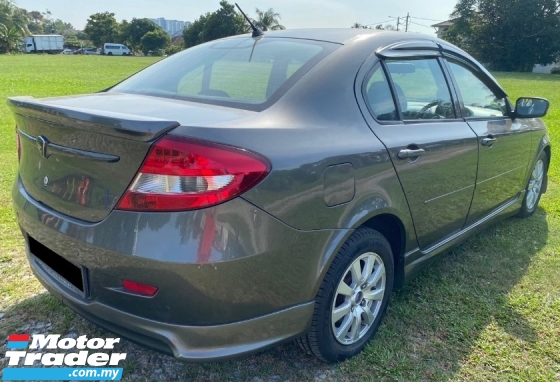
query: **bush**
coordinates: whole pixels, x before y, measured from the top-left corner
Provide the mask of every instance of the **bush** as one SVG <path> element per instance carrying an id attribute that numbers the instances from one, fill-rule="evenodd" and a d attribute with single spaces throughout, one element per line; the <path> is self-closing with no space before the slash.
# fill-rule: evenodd
<path id="1" fill-rule="evenodd" d="M 551 69 L 551 74 L 560 74 L 560 67 L 555 67 Z"/>
<path id="2" fill-rule="evenodd" d="M 166 49 L 166 53 L 168 56 L 172 55 L 181 51 L 183 49 L 180 46 L 172 45 Z"/>

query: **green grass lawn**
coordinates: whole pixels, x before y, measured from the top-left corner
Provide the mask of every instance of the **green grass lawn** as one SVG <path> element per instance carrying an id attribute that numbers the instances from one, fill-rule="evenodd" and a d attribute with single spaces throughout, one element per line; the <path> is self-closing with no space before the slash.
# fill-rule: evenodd
<path id="1" fill-rule="evenodd" d="M 386 319 L 375 339 L 360 356 L 339 365 L 322 365 L 290 343 L 247 358 L 215 364 L 192 365 L 179 363 L 168 357 L 129 343 L 124 346 L 129 355 L 123 376 L 130 380 L 151 380 L 158 369 L 173 373 L 174 379 L 199 380 L 251 380 L 256 377 L 266 380 L 365 380 L 398 381 L 450 380 L 457 381 L 560 381 L 560 202 L 560 166 L 553 147 L 549 192 L 543 198 L 536 214 L 527 220 L 508 219 L 452 250 L 402 290 L 394 294 Z M 50 96 L 92 92 L 103 89 L 154 62 L 153 58 L 80 56 L 0 56 L 0 224 L 0 346 L 8 334 L 17 331 L 31 331 L 46 322 L 51 333 L 73 333 L 102 336 L 111 335 L 81 319 L 48 295 L 31 274 L 24 257 L 23 242 L 11 209 L 11 188 L 17 169 L 15 146 L 14 121 L 4 101 L 6 97 L 15 95 Z M 552 107 L 546 119 L 553 144 L 560 141 L 560 76 L 525 74 L 494 73 L 514 101 L 519 96 L 543 96 L 551 101 Z M 0 359 L 0 369 L 6 365 Z"/>

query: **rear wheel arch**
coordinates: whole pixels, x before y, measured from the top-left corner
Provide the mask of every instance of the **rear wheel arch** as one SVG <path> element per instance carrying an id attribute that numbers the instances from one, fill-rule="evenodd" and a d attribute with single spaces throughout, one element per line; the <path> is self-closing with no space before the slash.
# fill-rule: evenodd
<path id="1" fill-rule="evenodd" d="M 543 149 L 547 157 L 547 173 L 549 169 L 551 161 L 551 147 L 550 145 L 546 145 Z M 546 193 L 548 184 L 548 174 L 545 174 L 545 181 L 543 185 L 543 189 L 542 192 L 543 194 Z"/>
<path id="2" fill-rule="evenodd" d="M 547 157 L 550 164 L 551 156 L 551 147 L 548 145 L 544 147 L 543 150 L 547 155 Z"/>
<path id="3" fill-rule="evenodd" d="M 313 297 L 317 294 L 320 286 L 324 279 L 328 270 L 339 251 L 352 235 L 355 230 L 364 227 L 374 229 L 384 236 L 390 245 L 393 257 L 393 262 L 395 275 L 394 286 L 397 289 L 403 286 L 404 282 L 404 253 L 406 246 L 406 229 L 401 219 L 394 214 L 384 212 L 367 218 L 348 231 L 345 236 L 338 241 L 336 245 L 328 246 L 332 248 L 322 255 L 319 266 L 321 267 L 320 276 L 315 281 L 315 287 L 313 291 Z"/>
<path id="4" fill-rule="evenodd" d="M 372 217 L 365 222 L 359 227 L 366 227 L 374 229 L 384 236 L 391 246 L 394 262 L 395 279 L 394 284 L 395 288 L 400 288 L 404 283 L 404 253 L 406 237 L 406 231 L 403 223 L 398 217 L 392 214 L 385 213 Z"/>

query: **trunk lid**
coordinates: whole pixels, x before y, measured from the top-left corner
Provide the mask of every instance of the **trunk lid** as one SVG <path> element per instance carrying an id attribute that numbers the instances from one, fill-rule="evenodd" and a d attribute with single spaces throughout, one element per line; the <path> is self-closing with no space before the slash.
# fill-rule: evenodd
<path id="1" fill-rule="evenodd" d="M 38 100 L 31 97 L 14 97 L 7 101 L 14 113 L 21 144 L 19 175 L 24 187 L 31 197 L 50 208 L 71 217 L 90 222 L 100 222 L 109 214 L 131 183 L 142 163 L 151 145 L 156 139 L 179 125 L 177 117 L 193 119 L 199 122 L 222 122 L 239 116 L 236 112 L 218 111 L 184 102 L 136 95 L 100 93 L 86 96 L 66 97 Z"/>

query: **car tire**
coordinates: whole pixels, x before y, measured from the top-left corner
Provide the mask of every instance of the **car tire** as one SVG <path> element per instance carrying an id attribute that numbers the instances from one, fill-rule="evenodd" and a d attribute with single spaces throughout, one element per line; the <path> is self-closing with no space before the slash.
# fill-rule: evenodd
<path id="1" fill-rule="evenodd" d="M 311 328 L 307 334 L 296 341 L 303 350 L 326 362 L 338 362 L 349 358 L 361 352 L 366 345 L 373 337 L 379 327 L 387 307 L 393 287 L 394 273 L 394 262 L 390 244 L 380 233 L 372 229 L 363 227 L 356 230 L 345 243 L 339 251 L 328 270 L 317 294 Z"/>
<path id="2" fill-rule="evenodd" d="M 543 191 L 546 187 L 548 166 L 549 160 L 547 155 L 543 150 L 537 159 L 530 175 L 525 191 L 525 193 L 521 208 L 517 215 L 518 217 L 523 218 L 531 216 L 536 210 L 540 201 Z"/>
<path id="3" fill-rule="evenodd" d="M 107 55 L 112 56 L 113 55 L 112 52 L 108 52 L 110 53 L 107 53 Z"/>

